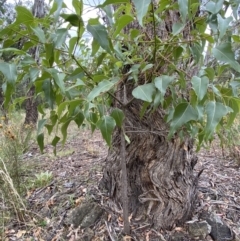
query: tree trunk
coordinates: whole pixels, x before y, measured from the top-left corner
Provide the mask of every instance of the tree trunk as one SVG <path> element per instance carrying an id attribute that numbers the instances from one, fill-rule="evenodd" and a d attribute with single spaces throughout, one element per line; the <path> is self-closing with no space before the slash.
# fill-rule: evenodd
<path id="1" fill-rule="evenodd" d="M 197 177 L 194 176 L 193 170 L 198 158 L 193 154 L 193 140 L 186 136 L 184 140 L 180 140 L 180 137 L 176 134 L 170 141 L 167 138 L 169 127 L 164 120 L 164 112 L 160 107 L 153 113 L 149 111 L 140 119 L 140 113 L 143 102 L 135 99 L 130 103 L 125 110 L 126 133 L 131 142 L 126 147 L 126 155 L 128 182 L 129 212 L 133 214 L 133 218 L 144 221 L 149 220 L 156 229 L 172 229 L 174 226 L 182 224 L 191 217 L 196 199 L 196 195 Z M 111 199 L 116 203 L 122 205 L 121 194 L 122 176 L 121 169 L 121 139 L 120 130 L 116 130 L 113 135 L 113 142 L 106 159 L 106 164 L 100 186 L 106 188 Z M 168 39 L 170 31 L 172 33 L 172 24 L 179 21 L 180 16 L 178 12 L 170 11 L 166 15 L 165 22 L 157 25 L 155 31 L 160 39 L 164 40 Z M 128 101 L 132 99 L 132 91 L 136 86 L 126 81 L 118 89 L 116 96 L 121 99 L 124 95 L 123 91 L 127 88 L 127 97 Z M 196 73 L 197 69 L 190 66 L 186 68 L 186 63 L 179 63 L 179 69 L 183 68 L 188 74 L 188 79 Z M 164 74 L 168 74 L 169 69 L 166 61 L 160 60 L 163 64 L 159 64 L 159 75 Z M 153 27 L 150 23 L 143 31 L 148 39 L 154 37 Z M 188 39 L 191 23 L 183 31 L 184 39 Z M 134 22 L 126 28 L 126 32 L 133 28 L 141 29 L 138 24 Z M 139 75 L 138 80 L 138 84 L 143 84 L 147 82 Z M 121 108 L 117 102 L 114 102 L 115 107 Z M 122 88 L 124 84 L 126 88 Z"/>
<path id="2" fill-rule="evenodd" d="M 35 91 L 35 87 L 36 86 L 32 85 L 29 90 L 27 94 L 27 97 L 25 105 L 25 110 L 26 114 L 24 123 L 25 125 L 30 124 L 34 125 L 37 123 L 38 117 L 38 111 L 37 106 L 38 108 L 38 102 L 36 98 L 34 97 Z M 34 16 L 39 18 L 43 18 L 44 16 L 44 0 L 35 0 L 34 3 L 32 11 Z M 39 48 L 38 46 L 31 49 L 30 48 L 30 53 L 37 63 L 39 64 L 40 59 L 39 54 Z"/>
<path id="3" fill-rule="evenodd" d="M 167 136 L 168 127 L 163 121 L 161 110 L 140 119 L 139 115 L 141 102 L 136 100 L 126 109 L 126 133 L 130 139 L 131 143 L 126 146 L 126 156 L 128 179 L 129 213 L 133 213 L 133 218 L 141 219 L 143 220 L 147 218 L 152 221 L 155 228 L 170 229 L 174 227 L 174 225 L 181 224 L 189 218 L 190 218 L 194 207 L 197 179 L 193 174 L 193 169 L 197 161 L 197 157 L 193 154 L 193 140 L 187 138 L 182 141 L 177 136 L 168 141 Z M 109 149 L 108 155 L 106 159 L 106 165 L 103 178 L 100 185 L 107 189 L 111 198 L 117 203 L 121 203 L 121 184 L 121 174 L 120 142 L 121 144 L 120 131 L 116 130 L 113 136 L 113 147 Z"/>

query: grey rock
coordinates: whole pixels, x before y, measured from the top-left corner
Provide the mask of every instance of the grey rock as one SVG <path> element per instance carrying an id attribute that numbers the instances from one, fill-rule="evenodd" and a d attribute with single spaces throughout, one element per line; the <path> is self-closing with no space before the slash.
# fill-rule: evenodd
<path id="1" fill-rule="evenodd" d="M 84 228 L 88 227 L 94 224 L 103 214 L 103 210 L 99 205 L 95 205 L 94 207 L 88 215 L 86 215 L 82 221 L 81 227 Z"/>
<path id="2" fill-rule="evenodd" d="M 79 226 L 82 228 L 86 228 L 92 225 L 102 216 L 104 211 L 100 206 L 95 203 L 91 202 L 87 203 L 85 203 L 74 209 L 72 213 L 72 222 L 75 228 Z"/>
<path id="3" fill-rule="evenodd" d="M 210 235 L 214 241 L 230 241 L 235 239 L 234 235 L 230 228 L 228 227 L 218 215 L 214 214 L 210 214 L 207 218 L 206 220 L 211 227 L 211 231 Z"/>
<path id="4" fill-rule="evenodd" d="M 181 232 L 174 232 L 174 234 L 173 232 L 169 238 L 170 241 L 185 241 L 186 239 L 186 234 L 185 234 Z"/>
<path id="5" fill-rule="evenodd" d="M 189 235 L 194 238 L 199 237 L 197 238 L 204 239 L 208 236 L 207 235 L 211 233 L 211 226 L 205 221 L 201 221 L 203 222 L 197 222 L 189 223 L 188 225 Z"/>

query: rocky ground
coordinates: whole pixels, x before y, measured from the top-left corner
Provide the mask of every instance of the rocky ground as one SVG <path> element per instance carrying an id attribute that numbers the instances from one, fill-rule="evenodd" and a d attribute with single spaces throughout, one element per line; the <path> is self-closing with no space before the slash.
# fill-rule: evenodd
<path id="1" fill-rule="evenodd" d="M 121 215 L 121 211 L 110 202 L 105 194 L 98 189 L 98 183 L 102 175 L 102 168 L 107 152 L 107 147 L 101 137 L 100 133 L 96 132 L 93 136 L 86 130 L 71 136 L 63 149 L 59 149 L 57 156 L 53 156 L 53 148 L 48 144 L 42 156 L 37 147 L 33 147 L 26 153 L 23 162 L 34 163 L 34 170 L 28 170 L 32 172 L 48 171 L 53 173 L 52 181 L 43 187 L 30 190 L 27 195 L 26 204 L 29 215 L 29 221 L 21 223 L 13 218 L 5 230 L 5 240 L 33 241 L 58 241 L 62 240 L 75 241 L 90 241 L 105 240 L 116 241 L 120 240 L 153 241 L 173 240 L 177 241 L 192 240 L 239 240 L 240 230 L 240 170 L 233 159 L 224 156 L 219 149 L 204 150 L 199 153 L 199 161 L 196 168 L 196 174 L 203 169 L 199 182 L 199 201 L 194 217 L 183 227 L 176 227 L 173 231 L 165 233 L 158 232 L 150 227 L 148 223 L 138 223 L 131 220 L 132 233 L 131 237 L 122 235 L 123 221 Z M 77 226 L 81 223 L 81 228 Z"/>

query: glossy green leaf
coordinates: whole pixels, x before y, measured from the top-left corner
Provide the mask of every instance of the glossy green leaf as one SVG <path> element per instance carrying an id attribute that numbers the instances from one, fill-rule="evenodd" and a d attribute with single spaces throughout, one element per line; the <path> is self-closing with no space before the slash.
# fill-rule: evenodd
<path id="1" fill-rule="evenodd" d="M 78 127 L 80 127 L 81 126 L 83 122 L 85 117 L 84 116 L 82 112 L 80 111 L 79 111 L 74 118 L 74 120 Z"/>
<path id="2" fill-rule="evenodd" d="M 83 26 L 83 21 L 81 17 L 79 15 L 75 14 L 66 14 L 64 13 L 60 15 L 65 21 L 70 23 L 71 25 L 75 27 L 79 27 Z"/>
<path id="3" fill-rule="evenodd" d="M 226 30 L 228 29 L 230 22 L 234 19 L 231 17 L 229 17 L 225 19 L 226 18 L 222 18 L 222 17 L 219 13 L 217 16 L 218 21 L 219 37 L 221 39 L 223 38 L 226 33 Z"/>
<path id="4" fill-rule="evenodd" d="M 31 82 L 33 82 L 38 78 L 40 71 L 38 68 L 34 67 L 32 67 L 31 69 L 30 67 L 29 74 Z"/>
<path id="5" fill-rule="evenodd" d="M 174 36 L 179 34 L 184 28 L 185 26 L 185 24 L 179 23 L 173 23 L 172 32 L 172 33 Z"/>
<path id="6" fill-rule="evenodd" d="M 60 28 L 62 29 L 58 29 L 56 32 L 56 36 L 54 41 L 55 45 L 56 48 L 60 48 L 66 41 L 66 39 L 68 35 L 68 30 L 65 28 Z"/>
<path id="7" fill-rule="evenodd" d="M 0 63 L 0 72 L 2 72 L 6 79 L 7 79 L 8 83 L 13 85 L 16 82 L 17 78 L 17 67 L 14 63 L 10 64 L 6 63 Z"/>
<path id="8" fill-rule="evenodd" d="M 34 29 L 32 26 L 31 30 L 32 29 L 38 38 L 41 43 L 45 43 L 46 41 L 45 35 L 43 30 L 42 29 L 38 27 L 34 27 Z"/>
<path id="9" fill-rule="evenodd" d="M 154 84 L 152 83 L 147 83 L 149 84 L 140 85 L 135 88 L 132 92 L 132 95 L 137 99 L 144 100 L 142 101 L 152 102 L 153 98 L 152 100 L 154 94 L 156 90 Z"/>
<path id="10" fill-rule="evenodd" d="M 170 126 L 171 130 L 170 132 L 170 136 L 172 136 L 177 129 L 187 123 L 187 122 L 195 120 L 195 122 L 198 118 L 198 112 L 188 103 L 181 103 L 175 108 Z"/>
<path id="11" fill-rule="evenodd" d="M 143 27 L 143 19 L 146 14 L 147 14 L 148 8 L 151 2 L 151 0 L 140 0 L 142 1 L 137 0 L 133 0 L 133 3 L 135 7 L 137 15 L 137 19 L 140 25 Z"/>
<path id="12" fill-rule="evenodd" d="M 75 54 L 72 52 L 76 49 L 76 45 L 77 43 L 78 37 L 72 37 L 69 41 L 69 55 Z"/>
<path id="13" fill-rule="evenodd" d="M 153 64 L 148 64 L 142 69 L 142 73 L 146 71 L 147 70 L 151 69 L 153 66 Z"/>
<path id="14" fill-rule="evenodd" d="M 64 145 L 66 141 L 67 135 L 67 130 L 69 125 L 71 121 L 72 120 L 67 120 L 61 127 L 61 132 L 63 137 L 62 141 L 62 145 Z"/>
<path id="15" fill-rule="evenodd" d="M 51 144 L 54 148 L 54 155 L 56 155 L 56 147 L 59 141 L 60 141 L 60 137 L 56 136 L 55 136 L 52 141 Z"/>
<path id="16" fill-rule="evenodd" d="M 114 129 L 116 125 L 116 123 L 113 117 L 109 116 L 103 116 L 97 123 L 96 125 L 100 130 L 104 139 L 110 147 L 112 140 L 112 134 Z"/>
<path id="17" fill-rule="evenodd" d="M 117 108 L 115 108 L 111 113 L 111 115 L 114 119 L 116 123 L 117 126 L 120 127 L 122 126 L 122 123 L 125 117 L 123 111 Z"/>
<path id="18" fill-rule="evenodd" d="M 45 54 L 47 62 L 48 62 L 48 66 L 46 67 L 52 67 L 54 62 L 54 44 L 52 43 L 46 43 L 45 46 L 45 53 L 47 54 Z"/>
<path id="19" fill-rule="evenodd" d="M 210 80 L 206 77 L 205 76 L 200 78 L 196 76 L 193 76 L 192 80 L 191 80 L 193 88 L 197 96 L 199 101 L 201 101 L 203 99 L 207 92 L 209 81 Z"/>
<path id="20" fill-rule="evenodd" d="M 99 95 L 108 91 L 114 86 L 116 82 L 114 81 L 104 80 L 102 81 L 94 88 L 92 90 L 89 94 L 87 98 L 88 101 L 92 101 L 95 98 L 99 96 Z"/>
<path id="21" fill-rule="evenodd" d="M 8 48 L 6 48 L 0 49 L 0 53 L 11 52 L 15 54 L 24 55 L 27 53 L 25 51 L 10 47 Z"/>
<path id="22" fill-rule="evenodd" d="M 179 9 L 180 15 L 181 13 L 181 17 L 184 23 L 185 21 L 186 23 L 186 19 L 188 12 L 188 0 L 178 0 Z"/>
<path id="23" fill-rule="evenodd" d="M 123 15 L 118 19 L 120 20 L 116 21 L 115 25 L 116 29 L 113 35 L 113 39 L 114 38 L 119 34 L 121 30 L 125 27 L 131 22 L 135 19 L 131 16 L 129 15 Z"/>
<path id="24" fill-rule="evenodd" d="M 37 134 L 43 133 L 42 132 L 44 127 L 47 121 L 47 119 L 42 119 L 38 121 Z"/>
<path id="25" fill-rule="evenodd" d="M 216 128 L 216 127 L 222 118 L 224 116 L 230 112 L 232 112 L 232 109 L 226 106 L 219 102 L 211 101 L 209 101 L 206 107 L 207 121 L 206 125 L 205 130 L 204 129 L 206 139 L 210 139 L 209 138 L 214 132 Z"/>
<path id="26" fill-rule="evenodd" d="M 30 10 L 29 10 L 25 7 L 21 6 L 17 5 L 19 6 L 16 6 L 17 18 L 16 16 L 15 24 L 25 24 L 26 26 L 30 26 L 34 24 L 34 19 L 33 15 Z"/>
<path id="27" fill-rule="evenodd" d="M 239 63 L 235 60 L 235 56 L 233 50 L 232 52 L 231 44 L 229 43 L 224 43 L 212 49 L 212 52 L 215 58 L 219 61 L 227 63 L 233 68 L 237 71 L 240 72 L 240 67 Z"/>
<path id="28" fill-rule="evenodd" d="M 169 85 L 171 83 L 174 81 L 174 77 L 173 76 L 161 75 L 163 76 L 156 77 L 154 80 L 155 85 L 158 90 L 160 91 L 161 95 L 159 95 L 160 101 L 163 105 L 164 97 L 164 96 Z"/>
<path id="29" fill-rule="evenodd" d="M 229 115 L 228 121 L 227 123 L 227 127 L 231 127 L 233 123 L 240 111 L 240 100 L 236 98 L 231 98 L 229 101 L 228 106 L 233 110 Z"/>
<path id="30" fill-rule="evenodd" d="M 99 25 L 92 25 L 88 24 L 87 26 L 87 30 L 91 33 L 94 39 L 98 42 L 100 46 L 108 52 L 110 53 L 112 49 L 111 43 L 107 33 L 106 29 L 103 25 L 97 24 Z"/>
<path id="31" fill-rule="evenodd" d="M 72 4 L 74 8 L 76 13 L 80 16 L 82 16 L 83 8 L 83 1 L 81 0 L 72 0 Z"/>
<path id="32" fill-rule="evenodd" d="M 92 51 L 91 56 L 95 56 L 95 55 L 98 51 L 100 47 L 100 46 L 97 40 L 95 39 L 93 39 L 92 44 Z"/>
<path id="33" fill-rule="evenodd" d="M 49 105 L 52 110 L 54 105 L 55 99 L 55 98 L 52 86 L 51 81 L 50 79 L 46 79 L 43 83 L 42 88 L 44 92 L 46 100 Z"/>
<path id="34" fill-rule="evenodd" d="M 213 14 L 217 14 L 223 7 L 224 0 L 217 0 L 216 2 L 212 1 L 208 1 L 205 6 L 206 11 L 208 11 L 212 13 Z"/>
<path id="35" fill-rule="evenodd" d="M 179 46 L 176 48 L 174 48 L 173 52 L 173 56 L 175 60 L 179 60 L 178 59 L 181 55 L 183 52 L 183 48 Z"/>
<path id="36" fill-rule="evenodd" d="M 229 84 L 232 88 L 233 93 L 236 98 L 239 94 L 240 82 L 240 80 L 236 80 L 238 79 L 235 80 L 230 82 Z"/>

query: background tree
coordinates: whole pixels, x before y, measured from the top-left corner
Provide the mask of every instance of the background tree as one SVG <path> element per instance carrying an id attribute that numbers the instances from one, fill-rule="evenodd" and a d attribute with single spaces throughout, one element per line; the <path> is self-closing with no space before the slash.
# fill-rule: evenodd
<path id="1" fill-rule="evenodd" d="M 17 63 L 0 63 L 0 70 L 7 79 L 5 105 L 14 92 L 14 85 L 19 77 L 17 73 L 30 78 L 34 85 L 37 95 L 44 94 L 46 102 L 51 110 L 49 119 L 45 116 L 44 105 L 39 105 L 38 109 L 43 115 L 38 124 L 38 142 L 42 151 L 44 146 L 43 126 L 47 128 L 49 134 L 60 127 L 63 137 L 56 135 L 51 142 L 55 148 L 59 141 L 66 142 L 68 124 L 74 120 L 79 127 L 85 122 L 89 122 L 92 132 L 98 127 L 110 147 L 101 186 L 108 190 L 111 201 L 124 207 L 125 224 L 128 213 L 139 220 L 152 222 L 156 229 L 170 229 L 185 222 L 191 216 L 196 198 L 196 189 L 198 177 L 193 175 L 193 169 L 197 159 L 193 151 L 194 140 L 197 140 L 197 148 L 212 139 L 214 132 L 230 127 L 239 111 L 240 103 L 235 76 L 231 81 L 219 84 L 218 79 L 226 68 L 233 68 L 236 72 L 240 71 L 239 64 L 235 59 L 232 45 L 236 40 L 231 33 L 231 22 L 237 15 L 238 1 L 209 1 L 201 13 L 199 1 L 151 1 L 107 0 L 98 7 L 107 14 L 109 28 L 98 18 L 89 19 L 85 26 L 82 18 L 83 6 L 82 1 L 72 0 L 75 13 L 61 13 L 61 9 L 66 9 L 66 4 L 55 0 L 48 15 L 40 20 L 24 8 L 16 8 L 17 16 L 15 22 L 0 32 L 5 39 L 11 38 L 13 33 L 17 36 L 27 35 L 29 42 L 23 45 L 22 51 L 12 50 L 21 57 Z M 82 36 L 86 29 L 93 37 L 91 48 L 91 58 L 87 62 L 83 55 L 75 54 L 82 43 Z M 34 58 L 29 58 L 27 50 L 41 46 L 42 61 L 40 65 Z M 204 65 L 205 52 L 207 44 L 209 51 L 216 61 L 215 69 Z M 67 24 L 55 30 L 51 25 L 61 17 Z M 65 43 L 71 28 L 76 29 L 76 36 L 71 36 L 68 43 Z M 233 17 L 225 17 L 227 9 L 231 9 Z M 110 4 L 122 3 L 114 7 L 114 13 L 109 9 Z M 207 34 L 207 24 L 214 34 Z M 38 26 L 42 24 L 47 29 L 46 33 Z M 11 68 L 11 75 L 4 70 Z M 23 24 L 25 28 L 18 30 Z M 130 232 L 127 225 L 125 231 Z M 229 37 L 225 38 L 227 32 Z"/>
<path id="2" fill-rule="evenodd" d="M 26 114 L 24 124 L 31 124 L 35 125 L 37 123 L 38 119 L 38 108 L 37 110 L 38 105 L 38 101 L 36 97 L 35 96 L 35 86 L 31 84 L 30 87 L 29 91 L 27 93 L 27 97 L 25 105 L 25 110 Z M 45 14 L 45 8 L 44 10 L 45 3 L 44 5 L 44 0 L 34 0 L 34 2 L 32 10 L 33 16 L 37 18 L 43 18 Z M 41 60 L 40 58 L 40 54 L 39 50 L 40 46 L 33 46 L 29 51 L 29 52 L 37 64 L 39 65 Z"/>

